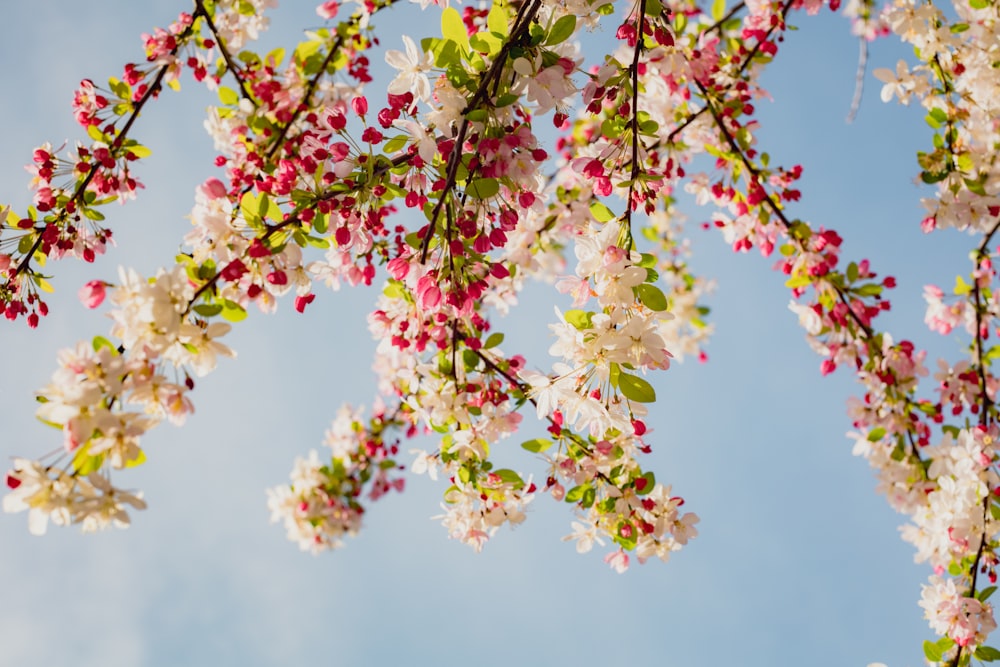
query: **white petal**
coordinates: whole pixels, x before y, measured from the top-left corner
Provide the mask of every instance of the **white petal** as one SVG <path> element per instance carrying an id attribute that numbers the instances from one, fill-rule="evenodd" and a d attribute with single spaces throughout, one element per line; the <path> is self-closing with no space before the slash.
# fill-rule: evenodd
<path id="1" fill-rule="evenodd" d="M 40 536 L 45 534 L 49 518 L 48 513 L 40 509 L 34 508 L 29 511 L 28 520 L 28 524 L 29 532 L 33 535 Z"/>

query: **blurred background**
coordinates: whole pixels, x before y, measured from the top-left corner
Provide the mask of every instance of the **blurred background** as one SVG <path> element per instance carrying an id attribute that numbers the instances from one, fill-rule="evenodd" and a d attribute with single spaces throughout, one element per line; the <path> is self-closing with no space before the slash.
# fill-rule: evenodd
<path id="1" fill-rule="evenodd" d="M 651 562 L 618 576 L 603 561 L 601 548 L 582 556 L 559 538 L 570 532 L 570 508 L 539 495 L 524 525 L 497 533 L 480 555 L 454 541 L 435 520 L 444 486 L 419 476 L 369 509 L 364 532 L 340 551 L 313 557 L 286 540 L 282 526 L 269 524 L 264 489 L 286 482 L 294 458 L 318 447 L 339 404 L 369 404 L 375 394 L 366 318 L 377 288 L 325 292 L 301 315 L 284 301 L 274 317 L 253 311 L 226 339 L 240 358 L 223 361 L 193 394 L 197 412 L 181 430 L 164 423 L 145 440 L 148 464 L 115 477 L 118 484 L 143 490 L 150 508 L 134 514 L 131 529 L 84 536 L 75 528 L 52 527 L 43 539 L 28 535 L 25 514 L 0 516 L 0 666 L 335 665 L 677 665 L 922 665 L 921 641 L 932 637 L 917 602 L 930 568 L 913 564 L 913 549 L 897 536 L 901 520 L 876 493 L 866 462 L 851 456 L 845 401 L 858 390 L 849 373 L 822 378 L 771 258 L 733 254 L 716 232 L 699 229 L 711 212 L 686 204 L 696 272 L 717 279 L 710 318 L 716 329 L 705 365 L 690 359 L 657 376 L 647 466 L 701 517 L 700 535 L 667 564 Z M 866 93 L 856 121 L 847 125 L 859 48 L 846 20 L 826 10 L 816 17 L 794 14 L 792 31 L 763 79 L 774 100 L 758 102 L 761 148 L 783 165 L 803 164 L 802 201 L 790 207 L 792 215 L 842 233 L 844 262 L 869 257 L 875 271 L 899 280 L 881 327 L 931 350 L 927 365 L 943 353 L 957 360 L 961 344 L 929 334 L 923 324 L 923 284 L 952 285 L 976 240 L 956 232 L 923 236 L 915 153 L 931 144 L 921 110 L 882 103 L 871 68 L 890 67 L 907 52 L 890 38 L 872 44 Z M 115 280 L 119 264 L 149 274 L 172 261 L 186 230 L 195 186 L 218 171 L 202 121 L 215 96 L 185 75 L 181 93 L 165 92 L 142 116 L 133 135 L 154 152 L 136 168 L 146 187 L 136 202 L 107 211 L 118 245 L 92 265 L 66 261 L 51 265 L 57 292 L 38 330 L 3 324 L 0 457 L 37 457 L 61 445 L 60 435 L 36 422 L 34 392 L 49 382 L 58 350 L 107 331 L 108 319 L 79 305 L 75 291 L 90 278 Z M 140 36 L 190 10 L 183 0 L 47 0 L 35 3 L 5 3 L 0 12 L 7 33 L 0 43 L 5 99 L 0 106 L 0 200 L 22 210 L 30 202 L 25 165 L 36 145 L 83 139 L 70 111 L 73 92 L 82 77 L 101 84 L 144 55 Z M 548 370 L 548 329 L 553 304 L 565 301 L 547 285 L 535 285 L 499 329 L 508 333 L 505 352 L 526 354 L 532 367 Z M 369 54 L 378 74 L 367 94 L 374 105 L 385 84 L 384 48 L 402 49 L 400 35 L 425 36 L 437 31 L 437 12 L 406 4 L 375 18 L 383 45 Z M 286 0 L 259 47 L 294 46 L 303 28 L 323 25 L 311 3 Z M 497 464 L 537 473 L 541 467 L 517 440 L 496 449 Z M 528 412 L 524 440 L 544 430 Z M 598 41 L 612 39 L 615 24 L 608 23 Z"/>

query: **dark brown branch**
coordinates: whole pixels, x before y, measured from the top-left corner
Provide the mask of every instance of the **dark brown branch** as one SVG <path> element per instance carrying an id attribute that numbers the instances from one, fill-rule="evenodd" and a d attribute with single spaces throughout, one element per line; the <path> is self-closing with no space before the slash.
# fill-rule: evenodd
<path id="1" fill-rule="evenodd" d="M 208 26 L 218 45 L 228 69 L 231 72 L 239 87 L 241 95 L 244 99 L 254 102 L 253 97 L 247 89 L 243 80 L 242 71 L 235 63 L 232 59 L 228 46 L 220 36 L 212 18 L 204 8 L 203 4 L 203 0 L 196 0 L 196 8 L 205 19 Z"/>
<path id="2" fill-rule="evenodd" d="M 446 173 L 446 182 L 434 207 L 421 244 L 420 263 L 426 263 L 435 228 L 445 201 L 456 185 L 457 174 L 463 153 L 463 146 L 470 124 L 468 114 L 485 102 L 491 83 L 501 75 L 511 49 L 522 41 L 529 29 L 531 24 L 541 7 L 541 0 L 533 0 L 520 5 L 511 33 L 488 69 L 482 76 L 475 92 L 462 112 L 463 118 L 453 147 L 448 159 Z"/>
<path id="3" fill-rule="evenodd" d="M 161 91 L 162 81 L 171 67 L 168 63 L 160 68 L 153 82 L 147 89 L 139 101 L 134 104 L 133 109 L 122 129 L 118 131 L 115 138 L 110 147 L 112 153 L 121 147 L 133 125 L 138 118 L 146 103 Z M 34 254 L 41 246 L 43 237 L 40 230 L 36 229 L 37 237 L 29 250 L 11 273 L 5 285 L 9 288 L 12 281 L 28 267 Z M 71 197 L 71 201 L 79 203 L 82 199 L 87 187 L 96 175 L 101 166 L 100 162 L 94 160 L 83 180 L 79 182 Z M 192 22 L 177 38 L 175 47 L 170 51 L 170 56 L 175 56 L 181 47 L 192 33 L 194 24 L 200 16 L 205 16 L 203 8 L 199 6 L 194 12 Z"/>

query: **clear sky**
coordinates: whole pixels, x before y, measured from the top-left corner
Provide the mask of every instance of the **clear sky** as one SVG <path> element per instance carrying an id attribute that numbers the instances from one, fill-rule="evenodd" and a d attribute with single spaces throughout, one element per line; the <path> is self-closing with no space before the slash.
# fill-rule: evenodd
<path id="1" fill-rule="evenodd" d="M 481 555 L 451 540 L 434 520 L 444 486 L 412 477 L 405 494 L 386 497 L 370 509 L 364 532 L 343 550 L 314 557 L 299 551 L 267 517 L 264 488 L 285 482 L 294 457 L 318 447 L 340 403 L 368 404 L 375 393 L 369 361 L 374 348 L 364 320 L 375 291 L 322 292 L 303 316 L 284 303 L 272 318 L 254 313 L 228 337 L 240 358 L 223 361 L 192 395 L 198 412 L 181 430 L 165 424 L 145 440 L 149 463 L 115 480 L 144 490 L 151 508 L 133 515 L 133 528 L 94 535 L 54 527 L 42 540 L 28 535 L 25 515 L 0 515 L 0 666 L 334 665 L 747 665 L 862 666 L 877 659 L 894 667 L 922 664 L 921 640 L 932 637 L 916 601 L 929 569 L 913 563 L 913 549 L 898 538 L 899 517 L 877 495 L 865 461 L 851 457 L 845 403 L 857 387 L 847 373 L 823 378 L 791 311 L 782 278 L 757 254 L 734 256 L 718 235 L 692 226 L 696 271 L 718 279 L 711 318 L 717 329 L 706 365 L 689 360 L 658 377 L 649 466 L 701 516 L 700 536 L 665 565 L 655 561 L 618 576 L 602 562 L 599 550 L 582 556 L 558 538 L 569 533 L 569 509 L 539 496 L 523 526 L 498 533 Z M 951 285 L 973 241 L 957 233 L 922 236 L 914 154 L 931 143 L 920 110 L 882 104 L 872 75 L 857 122 L 844 124 L 854 86 L 857 46 L 844 19 L 826 12 L 817 18 L 801 15 L 766 80 L 775 100 L 760 103 L 761 147 L 783 164 L 804 163 L 803 200 L 791 214 L 844 235 L 844 261 L 869 257 L 876 272 L 895 275 L 900 285 L 883 327 L 956 358 L 959 346 L 926 333 L 920 294 L 926 282 Z M 211 142 L 200 126 L 210 96 L 186 77 L 182 94 L 166 93 L 139 121 L 135 136 L 154 152 L 138 169 L 147 189 L 109 218 L 119 245 L 94 265 L 55 263 L 53 313 L 33 332 L 20 324 L 0 328 L 3 356 L 0 455 L 36 457 L 60 445 L 58 435 L 35 422 L 33 392 L 48 382 L 59 349 L 108 330 L 106 319 L 81 307 L 74 294 L 85 279 L 114 277 L 120 264 L 148 273 L 171 261 L 186 230 L 195 186 L 215 172 Z M 22 209 L 29 201 L 24 166 L 36 145 L 80 138 L 69 108 L 73 90 L 82 77 L 102 82 L 143 53 L 139 35 L 189 9 L 183 0 L 77 2 L 52 0 L 42 3 L 6 3 L 0 11 L 6 33 L 0 48 L 6 94 L 0 109 L 0 200 Z M 559 295 L 538 285 L 505 323 L 508 351 L 525 353 L 535 368 L 549 368 L 545 324 Z M 310 3 L 287 0 L 264 44 L 291 43 L 303 26 L 319 24 Z M 384 48 L 400 48 L 400 29 L 420 37 L 420 15 L 402 6 L 381 33 Z M 498 457 L 506 466 L 537 472 L 541 467 L 512 440 Z M 874 45 L 869 67 L 892 67 L 905 52 L 889 40 Z M 692 224 L 707 219 L 710 211 L 687 208 Z"/>

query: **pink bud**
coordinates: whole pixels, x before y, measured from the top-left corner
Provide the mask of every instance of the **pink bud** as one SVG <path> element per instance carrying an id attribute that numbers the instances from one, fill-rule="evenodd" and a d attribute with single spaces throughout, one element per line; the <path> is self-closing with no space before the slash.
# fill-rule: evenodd
<path id="1" fill-rule="evenodd" d="M 303 313 L 307 305 L 313 302 L 315 298 L 315 294 L 311 293 L 303 296 L 297 296 L 294 301 L 294 307 L 297 312 Z"/>
<path id="2" fill-rule="evenodd" d="M 368 104 L 367 99 L 363 96 L 359 96 L 352 99 L 351 104 L 354 111 L 360 116 L 365 116 L 368 110 Z"/>
<path id="3" fill-rule="evenodd" d="M 85 307 L 90 309 L 94 309 L 101 305 L 106 295 L 106 288 L 107 284 L 103 281 L 97 280 L 93 280 L 86 283 L 78 292 L 78 297 Z"/>
<path id="4" fill-rule="evenodd" d="M 6 484 L 10 489 L 14 489 L 18 488 L 22 484 L 21 480 L 13 475 L 11 471 L 6 474 Z"/>
<path id="5" fill-rule="evenodd" d="M 225 197 L 227 193 L 225 186 L 219 179 L 213 177 L 206 180 L 200 187 L 200 191 L 209 199 L 217 199 Z"/>
<path id="6" fill-rule="evenodd" d="M 330 0 L 319 5 L 316 9 L 316 13 L 322 18 L 328 20 L 334 18 L 337 14 L 339 7 L 339 3 L 335 0 Z"/>

